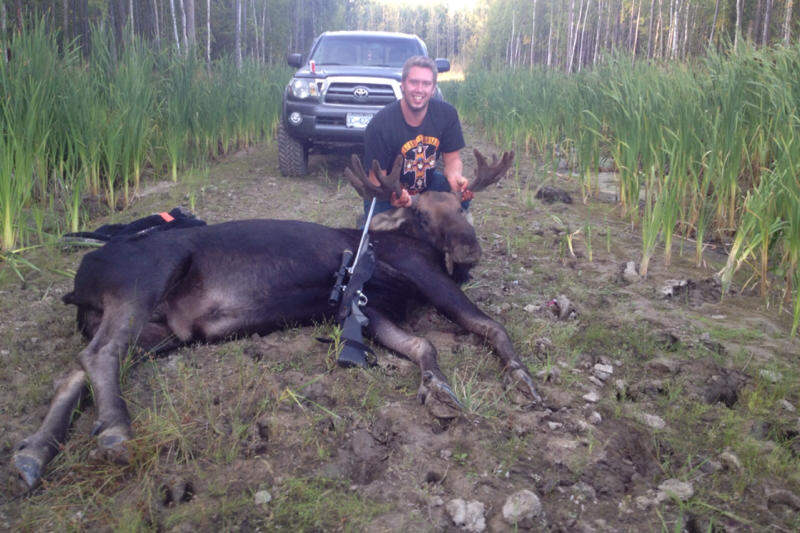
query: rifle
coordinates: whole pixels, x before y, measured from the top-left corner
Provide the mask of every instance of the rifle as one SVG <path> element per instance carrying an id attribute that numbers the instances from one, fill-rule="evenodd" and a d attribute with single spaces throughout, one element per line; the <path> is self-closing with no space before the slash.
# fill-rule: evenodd
<path id="1" fill-rule="evenodd" d="M 360 307 L 367 304 L 367 297 L 362 293 L 363 284 L 369 280 L 373 273 L 377 263 L 372 245 L 369 242 L 369 235 L 368 231 L 375 205 L 375 199 L 373 199 L 355 258 L 352 267 L 347 267 L 353 255 L 350 250 L 344 250 L 340 268 L 335 274 L 336 282 L 329 298 L 329 303 L 333 306 L 338 305 L 340 296 L 342 301 L 339 310 L 338 319 L 342 332 L 340 337 L 342 346 L 339 355 L 338 361 L 339 365 L 347 367 L 356 366 L 367 367 L 366 353 L 375 353 L 368 347 L 364 345 L 361 328 L 369 323 L 367 317 L 360 311 Z M 344 278 L 348 273 L 350 277 L 347 285 L 343 285 Z"/>

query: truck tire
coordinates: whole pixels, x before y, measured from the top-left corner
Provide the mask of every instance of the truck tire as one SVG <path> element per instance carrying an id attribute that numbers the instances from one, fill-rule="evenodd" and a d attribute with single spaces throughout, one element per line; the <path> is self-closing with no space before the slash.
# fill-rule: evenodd
<path id="1" fill-rule="evenodd" d="M 279 122 L 277 135 L 278 137 L 279 165 L 282 176 L 289 177 L 305 177 L 308 173 L 308 148 L 306 144 L 301 142 L 294 138 L 285 130 L 282 118 Z"/>

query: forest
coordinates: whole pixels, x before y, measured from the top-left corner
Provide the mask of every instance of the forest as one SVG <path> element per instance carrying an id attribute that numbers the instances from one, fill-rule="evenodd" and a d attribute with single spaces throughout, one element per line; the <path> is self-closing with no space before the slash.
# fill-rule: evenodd
<path id="1" fill-rule="evenodd" d="M 541 65 L 573 72 L 603 60 L 604 54 L 624 52 L 633 58 L 664 59 L 689 59 L 703 55 L 710 45 L 715 48 L 744 41 L 761 48 L 779 44 L 790 44 L 798 32 L 798 18 L 793 11 L 793 0 L 478 0 L 471 2 L 390 3 L 376 0 L 3 0 L 1 17 L 4 41 L 39 17 L 62 44 L 76 42 L 88 57 L 91 49 L 92 25 L 108 29 L 120 43 L 124 34 L 135 35 L 159 48 L 169 48 L 182 55 L 192 48 L 208 62 L 224 57 L 249 58 L 272 65 L 282 63 L 286 52 L 306 51 L 316 35 L 327 30 L 373 30 L 415 33 L 425 41 L 432 56 L 445 57 L 464 68 L 474 64 L 486 69 Z"/>

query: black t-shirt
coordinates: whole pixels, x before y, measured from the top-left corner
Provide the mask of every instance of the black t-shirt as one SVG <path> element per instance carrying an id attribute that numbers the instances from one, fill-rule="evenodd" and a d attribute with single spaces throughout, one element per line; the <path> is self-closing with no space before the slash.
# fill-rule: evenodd
<path id="1" fill-rule="evenodd" d="M 413 193 L 425 189 L 429 179 L 435 170 L 437 158 L 443 153 L 455 152 L 465 147 L 465 143 L 457 111 L 452 105 L 442 100 L 430 98 L 427 112 L 422 124 L 418 127 L 410 127 L 403 117 L 400 100 L 388 105 L 376 114 L 367 126 L 365 134 L 365 155 L 364 164 L 367 174 L 371 168 L 373 160 L 377 160 L 381 168 L 390 173 L 397 154 L 402 154 L 405 160 L 400 179 L 401 183 Z"/>

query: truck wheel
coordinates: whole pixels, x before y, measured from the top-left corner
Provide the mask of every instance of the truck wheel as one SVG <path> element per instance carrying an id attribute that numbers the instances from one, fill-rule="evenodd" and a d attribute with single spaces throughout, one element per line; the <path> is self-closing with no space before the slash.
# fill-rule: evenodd
<path id="1" fill-rule="evenodd" d="M 282 120 L 278 123 L 278 130 L 277 134 L 278 138 L 279 164 L 280 170 L 282 175 L 288 177 L 302 177 L 308 174 L 308 148 L 306 144 L 299 141 L 292 137 L 285 129 Z"/>

